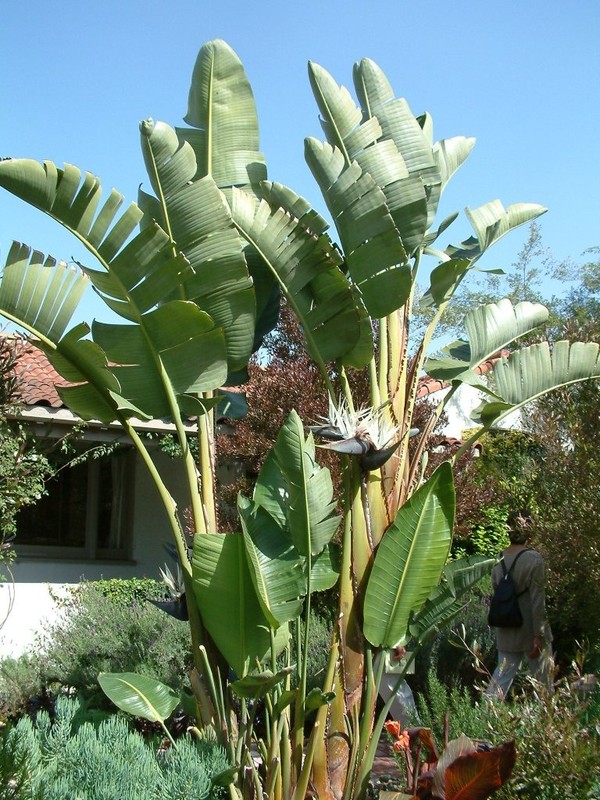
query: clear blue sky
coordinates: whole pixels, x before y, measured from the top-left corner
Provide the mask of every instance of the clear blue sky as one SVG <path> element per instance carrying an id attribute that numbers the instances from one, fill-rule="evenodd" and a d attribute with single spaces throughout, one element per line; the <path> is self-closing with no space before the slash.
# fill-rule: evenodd
<path id="1" fill-rule="evenodd" d="M 321 133 L 305 67 L 309 58 L 327 68 L 338 81 L 351 87 L 353 63 L 366 55 L 380 63 L 398 95 L 406 96 L 414 113 L 431 112 L 436 139 L 461 134 L 477 137 L 477 146 L 446 194 L 440 216 L 499 197 L 505 205 L 520 201 L 539 202 L 550 209 L 542 219 L 543 239 L 557 257 L 580 260 L 583 249 L 600 244 L 600 96 L 600 3 L 596 0 L 507 0 L 500 4 L 482 0 L 378 1 L 306 0 L 300 3 L 185 0 L 104 0 L 95 3 L 78 0 L 10 0 L 3 4 L 0 34 L 0 155 L 71 162 L 100 176 L 107 191 L 112 186 L 134 201 L 139 183 L 146 181 L 138 140 L 138 122 L 150 116 L 178 125 L 186 111 L 190 75 L 199 47 L 211 38 L 223 38 L 238 52 L 253 86 L 270 178 L 291 185 L 324 212 L 324 204 L 303 159 L 303 137 Z M 75 240 L 42 215 L 2 191 L 0 195 L 0 259 L 3 264 L 11 239 L 18 239 L 55 256 L 90 261 Z M 509 267 L 527 235 L 523 230 L 491 250 L 483 265 Z M 465 219 L 456 222 L 446 238 L 453 243 L 471 234 Z M 82 312 L 87 317 L 98 310 L 88 301 Z"/>

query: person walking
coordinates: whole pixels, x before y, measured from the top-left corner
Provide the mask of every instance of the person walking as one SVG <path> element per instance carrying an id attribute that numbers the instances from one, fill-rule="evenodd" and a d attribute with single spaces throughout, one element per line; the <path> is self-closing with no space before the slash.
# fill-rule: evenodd
<path id="1" fill-rule="evenodd" d="M 492 572 L 492 583 L 494 590 L 504 576 L 503 559 L 506 570 L 510 570 L 518 597 L 518 603 L 523 620 L 519 627 L 494 627 L 498 654 L 497 666 L 485 691 L 485 696 L 490 699 L 505 699 L 523 659 L 527 656 L 530 673 L 536 680 L 550 688 L 553 674 L 553 664 L 551 650 L 552 634 L 546 618 L 545 599 L 545 564 L 540 553 L 527 545 L 533 520 L 527 510 L 509 512 L 508 521 L 510 545 L 503 551 L 501 559 Z"/>

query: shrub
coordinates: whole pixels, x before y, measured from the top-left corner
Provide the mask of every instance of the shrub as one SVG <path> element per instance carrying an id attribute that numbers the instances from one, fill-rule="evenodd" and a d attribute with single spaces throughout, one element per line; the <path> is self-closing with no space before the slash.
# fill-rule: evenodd
<path id="1" fill-rule="evenodd" d="M 516 743 L 517 759 L 511 781 L 494 796 L 501 800 L 582 800 L 595 790 L 600 778 L 600 701 L 597 693 L 579 694 L 564 680 L 553 694 L 532 692 L 518 697 L 511 703 L 473 702 L 468 692 L 457 688 L 450 690 L 442 684 L 434 673 L 429 672 L 427 694 L 418 698 L 419 713 L 423 724 L 431 728 L 438 739 L 458 737 L 461 733 L 494 744 L 514 739 Z"/>
<path id="2" fill-rule="evenodd" d="M 178 691 L 186 684 L 186 676 L 190 668 L 188 628 L 185 624 L 169 616 L 146 601 L 137 599 L 140 583 L 122 582 L 130 585 L 118 589 L 119 581 L 84 584 L 76 589 L 67 600 L 66 614 L 48 629 L 41 643 L 40 672 L 44 685 L 70 686 L 87 699 L 92 698 L 100 704 L 106 701 L 96 682 L 99 672 L 139 672 L 156 678 Z"/>
<path id="3" fill-rule="evenodd" d="M 434 669 L 438 678 L 449 688 L 461 686 L 475 687 L 486 680 L 486 676 L 482 676 L 481 669 L 493 670 L 496 656 L 496 647 L 494 633 L 487 623 L 487 604 L 491 589 L 489 581 L 484 580 L 467 595 L 464 606 L 459 615 L 460 623 L 454 623 L 439 631 L 432 640 L 419 650 L 416 657 L 415 674 L 411 683 L 415 689 L 422 692 L 426 691 L 427 677 L 430 669 Z M 476 651 L 477 656 L 477 665 L 476 660 L 470 650 Z"/>
<path id="4" fill-rule="evenodd" d="M 329 657 L 329 653 L 331 644 L 332 624 L 319 616 L 312 614 L 309 632 L 308 652 L 307 657 L 308 661 L 307 668 L 307 687 L 309 690 L 315 688 L 320 688 L 323 683 Z"/>
<path id="5" fill-rule="evenodd" d="M 63 612 L 58 620 L 49 626 L 36 640 L 33 652 L 16 659 L 1 659 L 0 664 L 0 712 L 4 718 L 13 717 L 26 709 L 29 698 L 40 694 L 46 688 L 57 692 L 62 687 L 73 689 L 83 697 L 104 706 L 108 702 L 96 683 L 99 672 L 140 672 L 154 677 L 178 691 L 187 684 L 186 676 L 190 670 L 189 637 L 188 627 L 147 602 L 145 597 L 164 597 L 162 584 L 150 579 L 100 581 L 81 584 L 60 601 Z"/>
<path id="6" fill-rule="evenodd" d="M 437 741 L 453 740 L 464 734 L 475 740 L 498 742 L 503 738 L 499 730 L 496 730 L 497 717 L 491 714 L 487 704 L 483 705 L 473 701 L 470 691 L 466 688 L 458 686 L 450 688 L 442 683 L 433 670 L 428 673 L 426 691 L 417 697 L 417 703 L 421 723 L 432 730 Z M 499 716 L 505 707 L 501 706 L 495 711 Z"/>
<path id="7" fill-rule="evenodd" d="M 14 717 L 27 710 L 31 699 L 43 695 L 44 688 L 40 672 L 39 658 L 31 654 L 25 654 L 19 657 L 6 657 L 0 660 L 0 720 L 5 720 Z"/>
<path id="8" fill-rule="evenodd" d="M 212 787 L 212 778 L 227 768 L 228 764 L 224 748 L 210 742 L 193 743 L 189 738 L 180 740 L 177 747 L 162 754 L 154 742 L 145 742 L 140 734 L 130 731 L 125 720 L 120 716 L 112 715 L 90 721 L 89 713 L 80 702 L 62 697 L 57 700 L 54 721 L 45 711 L 39 712 L 35 721 L 24 717 L 5 735 L 0 754 L 0 782 L 13 793 L 8 795 L 23 800 L 62 800 L 69 798 L 80 800 L 105 800 L 118 797 L 122 800 L 210 800 L 226 796 L 224 788 Z"/>
<path id="9" fill-rule="evenodd" d="M 517 762 L 511 787 L 498 794 L 499 800 L 583 800 L 600 778 L 600 740 L 597 717 L 594 725 L 586 724 L 592 698 L 579 696 L 564 680 L 553 694 L 544 693 L 532 700 L 519 700 L 503 715 L 499 726 L 512 733 L 517 743 Z"/>

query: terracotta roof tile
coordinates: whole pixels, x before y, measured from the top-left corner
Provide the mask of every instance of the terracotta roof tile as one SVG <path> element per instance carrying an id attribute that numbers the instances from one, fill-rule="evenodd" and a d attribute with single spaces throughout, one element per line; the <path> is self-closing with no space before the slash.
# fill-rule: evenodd
<path id="1" fill-rule="evenodd" d="M 56 408 L 60 408 L 64 406 L 55 387 L 70 385 L 67 381 L 59 375 L 49 362 L 45 354 L 38 348 L 26 341 L 15 338 L 15 344 L 18 349 L 18 358 L 16 364 L 16 369 L 18 380 L 18 393 L 23 403 L 30 406 L 36 405 Z"/>
<path id="2" fill-rule="evenodd" d="M 43 352 L 28 342 L 14 337 L 19 349 L 19 356 L 17 364 L 17 369 L 19 380 L 19 393 L 24 403 L 28 405 L 40 405 L 60 409 L 63 405 L 55 386 L 68 386 L 69 382 L 62 378 L 51 365 Z M 449 386 L 449 384 L 426 375 L 419 382 L 417 397 L 424 398 Z M 509 351 L 503 350 L 477 367 L 474 371 L 480 374 L 484 374 L 492 369 L 496 361 L 503 356 L 507 356 Z"/>

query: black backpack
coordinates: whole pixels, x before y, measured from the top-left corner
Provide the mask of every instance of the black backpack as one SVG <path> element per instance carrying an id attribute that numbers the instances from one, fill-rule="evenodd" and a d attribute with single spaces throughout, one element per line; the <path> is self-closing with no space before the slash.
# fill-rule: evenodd
<path id="1" fill-rule="evenodd" d="M 506 628 L 517 628 L 522 626 L 523 619 L 519 605 L 518 599 L 524 592 L 517 593 L 511 573 L 519 557 L 526 550 L 522 550 L 516 556 L 508 571 L 503 557 L 500 562 L 504 574 L 495 589 L 490 602 L 488 617 L 488 624 L 493 627 Z"/>

